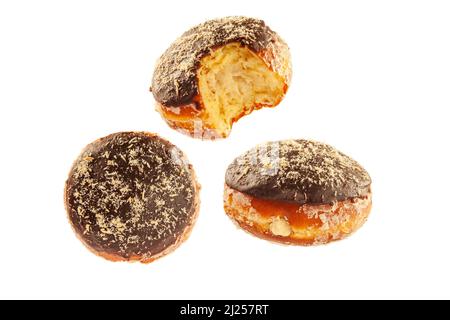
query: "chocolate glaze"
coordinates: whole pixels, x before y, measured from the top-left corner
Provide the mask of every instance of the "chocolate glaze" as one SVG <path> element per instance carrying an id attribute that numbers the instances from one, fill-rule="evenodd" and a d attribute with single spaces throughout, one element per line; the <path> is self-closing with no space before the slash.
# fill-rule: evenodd
<path id="1" fill-rule="evenodd" d="M 94 142 L 86 147 L 73 165 L 66 183 L 65 199 L 69 218 L 76 232 L 87 245 L 96 251 L 116 255 L 125 259 L 139 257 L 143 260 L 154 256 L 175 244 L 191 224 L 196 210 L 196 183 L 191 166 L 187 163 L 181 151 L 170 143 L 152 134 L 140 132 L 123 132 L 110 135 Z"/>
<path id="2" fill-rule="evenodd" d="M 371 180 L 367 172 L 357 162 L 330 146 L 322 143 L 305 140 L 283 140 L 285 141 L 272 142 L 260 145 L 252 149 L 235 159 L 227 169 L 225 181 L 228 186 L 243 193 L 259 198 L 292 202 L 300 204 L 329 204 L 334 202 L 369 195 Z"/>
<path id="3" fill-rule="evenodd" d="M 174 107 L 190 103 L 192 103 L 194 98 L 199 94 L 198 89 L 196 72 L 200 64 L 200 60 L 216 48 L 233 42 L 237 42 L 257 53 L 264 49 L 270 44 L 282 41 L 276 33 L 275 33 L 261 20 L 243 17 L 228 17 L 224 18 L 211 20 L 196 26 L 186 32 L 172 44 L 160 58 L 156 65 L 153 77 L 151 90 L 156 100 L 160 103 L 167 107 Z"/>

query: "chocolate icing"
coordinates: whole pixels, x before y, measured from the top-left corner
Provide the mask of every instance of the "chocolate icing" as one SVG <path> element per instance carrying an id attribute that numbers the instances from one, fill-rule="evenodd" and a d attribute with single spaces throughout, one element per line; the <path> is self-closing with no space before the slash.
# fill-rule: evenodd
<path id="1" fill-rule="evenodd" d="M 191 166 L 187 163 L 181 151 L 170 143 L 152 134 L 140 132 L 123 132 L 110 135 L 92 143 L 85 148 L 72 167 L 66 185 L 65 197 L 69 218 L 76 232 L 88 246 L 99 252 L 117 255 L 125 259 L 138 256 L 144 260 L 152 257 L 176 243 L 188 226 L 193 223 L 196 207 L 196 184 Z"/>
<path id="2" fill-rule="evenodd" d="M 283 141 L 273 142 L 260 145 L 252 149 L 235 159 L 227 169 L 225 181 L 228 186 L 243 193 L 259 198 L 292 202 L 300 204 L 327 204 L 335 202 L 368 195 L 370 191 L 371 179 L 367 172 L 357 162 L 330 146 L 322 143 L 305 140 L 287 140 Z"/>
<path id="3" fill-rule="evenodd" d="M 156 100 L 167 107 L 173 107 L 191 103 L 198 94 L 197 76 L 196 72 L 200 64 L 200 60 L 214 49 L 232 42 L 237 42 L 257 53 L 264 49 L 271 43 L 282 41 L 269 27 L 265 25 L 264 21 L 252 18 L 240 17 L 228 17 L 224 18 L 211 20 L 196 26 L 186 32 L 172 44 L 160 58 L 156 65 L 153 77 L 151 90 Z"/>

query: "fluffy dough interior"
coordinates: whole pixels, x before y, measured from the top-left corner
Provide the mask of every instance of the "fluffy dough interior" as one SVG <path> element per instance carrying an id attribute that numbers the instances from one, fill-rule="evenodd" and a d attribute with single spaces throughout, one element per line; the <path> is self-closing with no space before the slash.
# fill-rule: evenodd
<path id="1" fill-rule="evenodd" d="M 227 136 L 234 121 L 256 109 L 265 106 L 275 106 L 281 101 L 285 91 L 285 83 L 282 78 L 268 67 L 261 58 L 249 49 L 236 43 L 231 43 L 216 50 L 202 59 L 198 74 L 199 88 L 205 109 L 203 118 L 204 126 L 214 129 L 223 136 Z"/>

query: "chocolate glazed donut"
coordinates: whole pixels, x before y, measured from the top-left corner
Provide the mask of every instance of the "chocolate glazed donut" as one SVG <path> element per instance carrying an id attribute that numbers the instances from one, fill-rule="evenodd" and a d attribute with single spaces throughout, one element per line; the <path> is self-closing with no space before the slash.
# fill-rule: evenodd
<path id="1" fill-rule="evenodd" d="M 291 62 L 289 50 L 285 42 L 261 20 L 243 17 L 229 17 L 221 19 L 211 20 L 194 27 L 186 32 L 170 46 L 157 62 L 153 77 L 151 90 L 157 103 L 157 109 L 165 120 L 171 127 L 196 138 L 206 139 L 223 138 L 229 135 L 233 123 L 243 116 L 258 108 L 276 106 L 283 98 L 290 83 L 291 75 Z"/>
<path id="2" fill-rule="evenodd" d="M 286 140 L 260 145 L 235 159 L 226 171 L 224 202 L 225 211 L 238 225 L 258 237 L 287 244 L 312 245 L 322 244 L 345 238 L 363 225 L 369 214 L 371 207 L 371 179 L 367 172 L 354 160 L 326 144 L 305 140 Z"/>
<path id="3" fill-rule="evenodd" d="M 74 163 L 65 186 L 65 204 L 70 222 L 79 239 L 92 251 L 98 255 L 113 261 L 137 261 L 148 263 L 169 253 L 182 243 L 188 236 L 198 215 L 199 201 L 198 193 L 199 189 L 192 167 L 187 161 L 183 153 L 175 146 L 154 134 L 142 132 L 120 132 L 100 139 L 88 145 Z"/>

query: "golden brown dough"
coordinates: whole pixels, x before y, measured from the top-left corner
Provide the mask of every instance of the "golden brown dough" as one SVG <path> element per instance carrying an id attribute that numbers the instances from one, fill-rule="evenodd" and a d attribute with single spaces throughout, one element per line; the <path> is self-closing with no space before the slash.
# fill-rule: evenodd
<path id="1" fill-rule="evenodd" d="M 372 197 L 370 188 L 371 180 L 368 174 L 357 162 L 328 145 L 314 141 L 302 140 L 286 140 L 259 145 L 235 159 L 227 169 L 224 196 L 224 210 L 239 226 L 258 237 L 287 244 L 310 245 L 324 244 L 333 241 L 343 239 L 361 227 L 367 219 L 371 209 Z"/>
<path id="2" fill-rule="evenodd" d="M 242 17 L 228 17 L 208 21 L 189 30 L 176 40 L 162 56 L 156 65 L 151 89 L 157 102 L 157 109 L 165 120 L 171 127 L 196 138 L 205 139 L 226 138 L 230 133 L 233 122 L 259 108 L 276 106 L 283 98 L 289 86 L 291 77 L 291 63 L 289 50 L 285 42 L 261 20 Z"/>

